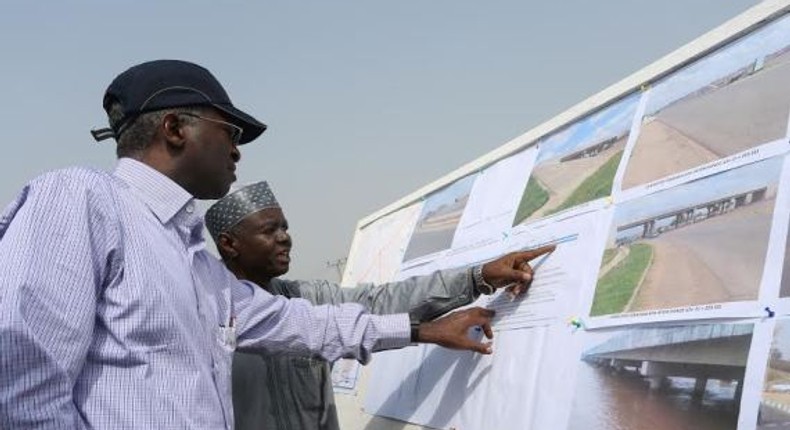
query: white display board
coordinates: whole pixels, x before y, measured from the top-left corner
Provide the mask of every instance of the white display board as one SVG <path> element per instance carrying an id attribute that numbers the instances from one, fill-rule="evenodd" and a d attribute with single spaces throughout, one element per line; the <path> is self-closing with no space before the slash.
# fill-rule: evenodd
<path id="1" fill-rule="evenodd" d="M 533 262 L 536 280 L 526 296 L 513 300 L 503 293 L 480 297 L 474 305 L 496 309 L 494 355 L 485 356 L 424 346 L 377 354 L 370 367 L 340 379 L 350 396 L 339 396 L 341 419 L 347 428 L 403 428 L 375 415 L 429 427 L 453 429 L 750 429 L 790 428 L 790 318 L 790 258 L 788 234 L 790 211 L 790 17 L 790 4 L 771 2 L 757 7 L 664 59 L 442 180 L 360 222 L 343 283 L 380 282 L 481 263 L 506 252 L 556 243 L 556 251 Z"/>

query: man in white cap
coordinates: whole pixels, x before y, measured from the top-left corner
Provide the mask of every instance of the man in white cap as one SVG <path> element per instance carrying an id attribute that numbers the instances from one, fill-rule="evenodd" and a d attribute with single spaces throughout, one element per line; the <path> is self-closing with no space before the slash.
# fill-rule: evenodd
<path id="1" fill-rule="evenodd" d="M 251 281 L 271 293 L 291 298 L 304 298 L 315 304 L 362 303 L 374 314 L 408 313 L 413 324 L 431 320 L 453 309 L 470 303 L 481 293 L 491 293 L 495 290 L 486 281 L 501 285 L 508 283 L 506 277 L 514 258 L 525 262 L 522 270 L 531 271 L 526 261 L 554 249 L 550 247 L 524 253 L 512 254 L 482 266 L 436 272 L 431 275 L 383 285 L 364 284 L 353 288 L 344 288 L 326 281 L 297 281 L 277 279 L 289 270 L 291 242 L 286 217 L 266 181 L 262 181 L 234 190 L 210 207 L 206 214 L 206 225 L 227 267 L 240 279 Z M 338 430 L 339 426 L 328 362 L 317 355 L 292 356 L 252 354 L 237 352 L 233 360 L 233 402 L 237 430 L 280 430 L 301 429 Z M 528 281 L 519 288 L 529 286 Z"/>

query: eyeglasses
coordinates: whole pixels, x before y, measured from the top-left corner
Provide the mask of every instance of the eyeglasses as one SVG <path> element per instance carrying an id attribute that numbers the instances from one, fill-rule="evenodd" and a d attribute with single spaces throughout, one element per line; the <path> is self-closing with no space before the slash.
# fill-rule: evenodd
<path id="1" fill-rule="evenodd" d="M 226 126 L 232 142 L 235 145 L 239 145 L 243 132 L 243 128 L 231 123 L 224 121 L 216 119 L 206 117 L 198 115 L 193 113 L 187 112 L 179 112 L 178 115 L 182 115 L 191 117 L 215 123 Z"/>

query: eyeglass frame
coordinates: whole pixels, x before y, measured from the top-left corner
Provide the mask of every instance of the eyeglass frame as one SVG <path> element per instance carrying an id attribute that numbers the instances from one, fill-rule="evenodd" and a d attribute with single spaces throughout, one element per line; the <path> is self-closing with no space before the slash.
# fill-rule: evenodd
<path id="1" fill-rule="evenodd" d="M 176 115 L 182 115 L 199 119 L 227 126 L 232 130 L 231 135 L 230 133 L 231 140 L 234 146 L 238 146 L 243 134 L 244 130 L 243 128 L 235 124 L 225 121 L 217 119 L 205 117 L 194 113 L 188 112 L 177 112 Z"/>

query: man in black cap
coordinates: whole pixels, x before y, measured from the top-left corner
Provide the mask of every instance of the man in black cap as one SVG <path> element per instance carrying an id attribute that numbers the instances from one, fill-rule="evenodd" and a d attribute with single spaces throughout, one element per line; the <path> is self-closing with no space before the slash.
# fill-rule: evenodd
<path id="1" fill-rule="evenodd" d="M 234 107 L 220 84 L 206 69 L 186 61 L 162 60 L 140 64 L 119 75 L 107 89 L 103 104 L 110 118 L 110 128 L 93 132 L 96 139 L 116 138 L 120 160 L 112 173 L 83 168 L 71 168 L 47 173 L 31 181 L 0 217 L 0 392 L 0 428 L 118 428 L 141 429 L 188 428 L 233 428 L 233 416 L 230 395 L 230 367 L 233 350 L 319 354 L 329 360 L 350 356 L 366 362 L 373 351 L 403 347 L 415 341 L 489 353 L 490 346 L 467 337 L 468 327 L 480 325 L 490 337 L 491 311 L 472 309 L 412 328 L 407 315 L 370 316 L 360 305 L 312 306 L 307 301 L 273 296 L 249 282 L 237 280 L 204 246 L 202 217 L 196 213 L 194 200 L 222 198 L 235 178 L 235 166 L 241 156 L 237 146 L 260 136 L 266 126 Z M 520 262 L 515 260 L 506 279 L 527 280 L 531 275 L 515 269 Z"/>
<path id="2" fill-rule="evenodd" d="M 489 281 L 511 266 L 510 260 L 520 255 L 525 261 L 551 251 L 554 247 L 546 247 L 524 253 L 512 254 L 481 266 L 441 271 L 431 275 L 383 285 L 364 284 L 351 288 L 344 288 L 326 281 L 298 281 L 277 279 L 289 271 L 291 244 L 286 217 L 266 181 L 261 181 L 233 191 L 212 205 L 206 213 L 206 225 L 227 267 L 240 279 L 251 281 L 272 294 L 293 298 L 304 298 L 315 304 L 362 303 L 374 314 L 409 313 L 412 323 L 428 321 L 454 309 L 471 303 L 481 292 L 492 293 L 494 289 L 474 284 L 475 277 Z M 300 429 L 337 430 L 339 426 L 328 363 L 318 355 L 290 356 L 236 352 L 233 359 L 233 400 L 236 430 L 296 430 Z M 523 270 L 531 270 L 526 262 Z"/>

